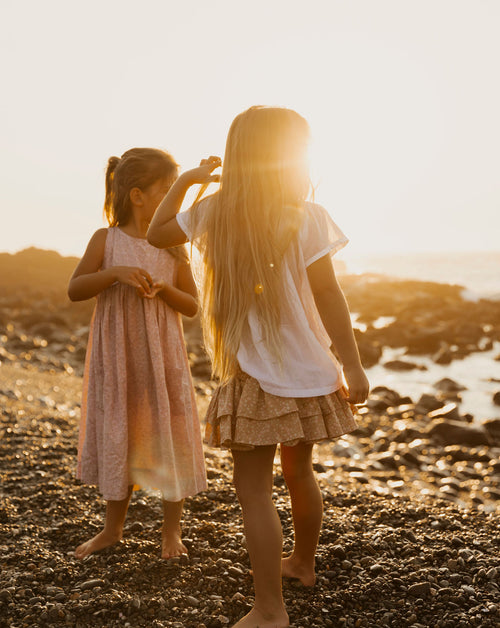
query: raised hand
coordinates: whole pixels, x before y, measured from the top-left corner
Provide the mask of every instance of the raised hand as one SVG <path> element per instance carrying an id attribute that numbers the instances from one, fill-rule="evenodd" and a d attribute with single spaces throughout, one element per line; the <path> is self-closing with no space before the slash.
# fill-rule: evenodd
<path id="1" fill-rule="evenodd" d="M 187 171 L 182 175 L 187 178 L 188 178 L 191 185 L 196 184 L 203 184 L 207 185 L 212 182 L 216 182 L 220 181 L 220 174 L 213 175 L 211 171 L 221 166 L 221 159 L 216 156 L 210 156 L 209 158 L 200 160 L 200 166 Z"/>

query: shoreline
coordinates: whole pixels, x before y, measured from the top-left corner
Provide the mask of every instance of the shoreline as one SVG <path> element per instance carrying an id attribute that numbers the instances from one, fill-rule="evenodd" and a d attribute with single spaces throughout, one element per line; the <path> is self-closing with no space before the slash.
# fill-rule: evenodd
<path id="1" fill-rule="evenodd" d="M 497 628 L 500 622 L 500 409 L 483 418 L 464 411 L 461 401 L 477 375 L 472 373 L 469 382 L 442 377 L 432 392 L 409 397 L 404 382 L 418 379 L 423 362 L 445 368 L 481 358 L 495 390 L 499 393 L 497 348 L 500 341 L 500 302 L 463 300 L 458 286 L 416 281 L 362 280 L 352 275 L 339 278 L 352 311 L 356 313 L 356 335 L 365 368 L 378 368 L 394 377 L 394 385 L 374 387 L 366 404 L 359 409 L 358 430 L 335 441 L 316 445 L 314 463 L 326 507 L 317 561 L 318 584 L 311 590 L 285 580 L 284 594 L 294 628 L 356 627 L 468 628 L 474 626 Z M 31 276 L 23 273 L 17 256 L 15 270 L 0 263 L 0 477 L 0 545 L 3 568 L 0 574 L 0 628 L 119 626 L 169 628 L 223 628 L 236 622 L 250 607 L 252 588 L 239 508 L 231 482 L 231 454 L 205 448 L 209 490 L 185 501 L 184 535 L 191 557 L 167 561 L 160 560 L 161 510 L 159 496 L 149 491 L 134 492 L 123 542 L 80 562 L 72 555 L 75 546 L 98 531 L 105 507 L 95 488 L 79 484 L 74 478 L 82 371 L 93 301 L 69 304 L 65 291 L 73 260 L 27 252 Z M 184 320 L 186 344 L 201 417 L 215 388 L 197 320 Z M 291 546 L 291 524 L 287 492 L 279 464 L 275 467 L 274 496 L 284 530 L 286 552 Z"/>
<path id="2" fill-rule="evenodd" d="M 159 497 L 150 491 L 134 491 L 122 542 L 79 562 L 72 552 L 81 540 L 96 533 L 104 514 L 104 504 L 93 487 L 82 485 L 74 478 L 81 378 L 63 371 L 50 372 L 17 363 L 0 366 L 2 404 L 0 454 L 2 486 L 0 545 L 4 564 L 0 576 L 0 627 L 16 628 L 36 626 L 110 627 L 223 628 L 236 622 L 250 607 L 252 587 L 239 507 L 231 482 L 231 454 L 205 448 L 209 490 L 186 500 L 183 530 L 190 557 L 164 561 L 160 557 L 161 507 Z M 425 493 L 412 474 L 417 473 L 409 457 L 403 465 L 396 450 L 378 450 L 379 466 L 362 467 L 369 457 L 364 449 L 365 440 L 376 450 L 382 441 L 366 416 L 361 414 L 359 431 L 333 442 L 318 445 L 315 466 L 324 501 L 324 522 L 318 549 L 317 584 L 311 589 L 285 579 L 284 596 L 294 628 L 401 626 L 451 628 L 477 626 L 494 628 L 500 620 L 500 553 L 500 513 L 476 504 L 460 508 L 443 489 L 444 466 L 435 463 L 434 492 Z M 291 523 L 288 497 L 279 464 L 275 465 L 274 498 L 283 525 L 285 552 L 291 548 Z M 468 453 L 469 460 L 461 460 L 462 474 L 470 461 L 472 471 L 486 455 L 485 448 L 436 448 L 435 454 Z M 377 407 L 371 408 L 370 417 L 377 417 L 377 430 L 387 429 L 387 438 L 401 446 L 400 438 L 394 440 Z M 202 405 L 207 398 L 199 392 L 198 400 Z M 428 464 L 420 473 L 432 474 Z M 379 391 L 378 408 L 384 391 Z"/>

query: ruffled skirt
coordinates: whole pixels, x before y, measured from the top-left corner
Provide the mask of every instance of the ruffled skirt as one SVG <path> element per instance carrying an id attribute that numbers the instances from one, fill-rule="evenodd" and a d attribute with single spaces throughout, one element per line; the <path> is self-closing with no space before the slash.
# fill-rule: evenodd
<path id="1" fill-rule="evenodd" d="M 301 398 L 281 397 L 263 391 L 257 380 L 245 373 L 241 372 L 229 382 L 216 390 L 208 407 L 205 440 L 210 446 L 241 450 L 248 450 L 260 446 L 280 443 L 286 446 L 294 446 L 299 443 L 313 443 L 336 438 L 355 430 L 357 426 L 349 404 L 344 398 L 340 390 L 323 396 Z"/>

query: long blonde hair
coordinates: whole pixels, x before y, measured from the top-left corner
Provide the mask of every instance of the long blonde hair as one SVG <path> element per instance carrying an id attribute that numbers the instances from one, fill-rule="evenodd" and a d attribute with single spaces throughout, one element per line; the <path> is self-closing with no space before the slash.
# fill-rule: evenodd
<path id="1" fill-rule="evenodd" d="M 276 360 L 281 363 L 280 315 L 283 296 L 282 258 L 293 242 L 302 222 L 304 203 L 310 188 L 307 160 L 309 129 L 307 122 L 296 112 L 283 108 L 255 106 L 238 115 L 231 125 L 227 140 L 220 189 L 213 197 L 205 216 L 206 230 L 200 242 L 204 269 L 202 295 L 202 321 L 206 346 L 212 359 L 214 373 L 224 383 L 237 372 L 237 354 L 242 334 L 252 307 L 260 324 L 265 345 Z"/>

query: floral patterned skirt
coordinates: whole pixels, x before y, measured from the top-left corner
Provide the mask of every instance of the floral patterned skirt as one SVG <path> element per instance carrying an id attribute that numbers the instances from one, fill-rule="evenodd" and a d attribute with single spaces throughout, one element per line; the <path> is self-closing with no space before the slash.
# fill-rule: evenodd
<path id="1" fill-rule="evenodd" d="M 356 429 L 357 425 L 350 407 L 340 390 L 326 395 L 302 398 L 280 397 L 263 391 L 256 379 L 241 371 L 230 382 L 217 388 L 208 407 L 205 440 L 210 446 L 241 450 L 248 450 L 260 446 L 280 443 L 287 446 L 293 446 L 299 443 L 312 443 L 339 437 Z"/>

